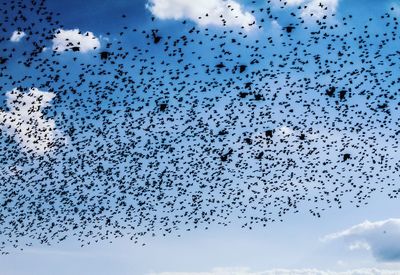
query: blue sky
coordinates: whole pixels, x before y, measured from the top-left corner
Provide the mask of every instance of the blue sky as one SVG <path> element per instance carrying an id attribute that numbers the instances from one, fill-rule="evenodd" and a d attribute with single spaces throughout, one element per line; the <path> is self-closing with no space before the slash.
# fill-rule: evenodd
<path id="1" fill-rule="evenodd" d="M 358 176 L 369 186 L 378 188 L 367 202 L 351 203 L 351 193 L 343 201 L 342 208 L 332 207 L 324 200 L 315 205 L 306 201 L 299 203 L 298 214 L 291 211 L 284 215 L 283 221 L 242 229 L 243 220 L 229 216 L 229 225 L 205 224 L 193 231 L 179 230 L 165 236 L 142 237 L 137 245 L 125 237 L 108 242 L 104 241 L 84 247 L 74 238 L 49 246 L 37 244 L 22 251 L 12 250 L 10 255 L 0 257 L 0 275 L 100 274 L 211 275 L 236 274 L 250 275 L 273 274 L 279 268 L 290 274 L 311 274 L 310 269 L 328 274 L 357 274 L 355 270 L 363 269 L 360 274 L 379 274 L 400 272 L 400 222 L 398 215 L 398 199 L 389 200 L 387 194 L 398 188 L 398 169 L 381 172 L 368 183 L 352 166 L 340 166 L 348 172 L 334 174 L 331 178 L 345 182 Z M 111 41 L 113 51 L 120 45 L 137 55 L 136 62 L 154 55 L 155 65 L 144 70 L 151 73 L 142 77 L 145 81 L 152 82 L 154 77 L 170 79 L 161 72 L 167 67 L 157 61 L 174 62 L 175 57 L 168 57 L 154 45 L 147 45 L 148 40 L 139 32 L 119 36 L 120 31 L 158 29 L 163 38 L 168 34 L 178 37 L 194 27 L 200 31 L 199 36 L 206 42 L 198 48 L 184 48 L 185 54 L 183 64 L 193 62 L 197 64 L 214 62 L 211 49 L 219 46 L 217 41 L 208 40 L 206 28 L 211 35 L 226 35 L 227 40 L 236 39 L 244 45 L 254 46 L 256 41 L 272 37 L 276 45 L 256 57 L 263 60 L 256 68 L 264 68 L 270 62 L 279 63 L 279 58 L 272 53 L 287 54 L 281 43 L 291 43 L 282 28 L 292 22 L 290 12 L 295 12 L 299 3 L 313 7 L 316 1 L 289 1 L 283 10 L 276 1 L 271 8 L 280 19 L 266 21 L 261 29 L 256 28 L 262 22 L 250 10 L 266 6 L 263 1 L 228 1 L 237 8 L 234 15 L 230 14 L 223 0 L 212 0 L 196 3 L 186 0 L 163 0 L 142 1 L 113 0 L 63 1 L 47 0 L 46 5 L 50 11 L 59 12 L 59 25 L 52 28 L 61 29 L 59 48 L 55 48 L 55 42 L 46 44 L 41 56 L 68 66 L 69 71 L 61 70 L 60 75 L 69 85 L 79 78 L 81 67 L 79 63 L 98 65 L 98 54 Z M 43 136 L 39 145 L 26 137 L 27 132 L 16 133 L 17 127 L 6 119 L 20 119 L 11 112 L 13 94 L 6 93 L 17 87 L 5 78 L 1 82 L 1 103 L 3 124 L 14 130 L 3 130 L 14 138 L 13 146 L 20 149 L 16 155 L 20 165 L 10 166 L 5 162 L 1 165 L 2 181 L 19 184 L 13 169 L 27 172 L 31 168 L 39 170 L 33 179 L 40 180 L 47 173 L 38 168 L 39 162 L 29 154 L 33 153 L 61 162 L 61 157 L 54 157 L 50 144 L 59 141 L 67 157 L 79 157 L 79 144 L 67 133 L 72 125 L 80 130 L 79 139 L 87 139 L 95 149 L 120 137 L 122 143 L 131 141 L 127 131 L 123 136 L 124 108 L 116 104 L 105 122 L 88 116 L 88 110 L 93 107 L 97 95 L 84 92 L 90 80 L 104 86 L 113 80 L 112 76 L 97 77 L 85 74 L 87 82 L 76 88 L 78 94 L 62 93 L 61 82 L 49 87 L 39 81 L 26 80 L 24 85 L 38 87 L 48 99 L 49 105 L 38 105 L 40 113 L 32 118 L 52 134 L 50 138 Z M 367 18 L 386 13 L 398 18 L 400 7 L 398 1 L 324 0 L 329 13 L 335 13 L 336 17 L 328 18 L 329 24 L 340 24 L 332 33 L 342 35 L 354 27 L 361 36 L 364 24 L 370 24 L 370 31 L 382 34 L 383 23 L 368 23 Z M 347 122 L 337 121 L 337 115 L 344 111 L 325 101 L 316 107 L 313 116 L 302 116 L 306 106 L 299 106 L 294 111 L 300 115 L 291 119 L 287 110 L 267 121 L 276 120 L 276 130 L 280 133 L 275 139 L 286 139 L 285 143 L 274 147 L 278 152 L 287 147 L 294 161 L 302 159 L 291 147 L 295 142 L 286 136 L 298 133 L 294 126 L 309 118 L 306 125 L 313 125 L 315 132 L 309 136 L 330 135 L 323 126 L 313 124 L 326 108 L 331 112 L 325 123 L 344 129 Z M 357 135 L 343 135 L 339 130 L 326 139 L 334 144 L 342 137 L 347 139 L 351 153 L 355 155 L 369 145 L 377 151 L 366 150 L 373 158 L 391 148 L 389 164 L 395 167 L 398 160 L 396 139 L 385 141 L 398 127 L 398 109 L 390 115 L 394 118 L 382 129 L 383 135 L 377 140 L 360 139 Z M 146 116 L 147 109 L 142 109 L 141 99 L 150 99 L 152 109 L 161 101 L 171 101 L 175 99 L 170 93 L 151 87 L 147 93 L 131 96 L 126 90 L 116 94 L 107 94 L 101 106 L 107 108 L 109 99 L 119 103 L 126 99 L 132 108 L 138 108 L 136 115 L 143 116 L 142 127 L 150 125 L 152 118 Z M 40 69 L 25 68 L 17 63 L 17 58 L 10 62 L 5 72 L 18 79 L 28 72 L 35 77 L 41 77 Z M 283 100 L 287 86 L 283 85 L 286 74 L 278 74 L 276 83 L 253 83 L 257 88 L 281 91 L 277 100 Z M 255 58 L 244 47 L 226 46 L 235 55 L 242 55 L 237 60 L 225 61 L 229 65 Z M 64 37 L 81 41 L 81 53 L 62 52 Z M 117 131 L 91 141 L 92 132 L 83 127 L 92 123 L 105 131 L 117 127 Z M 30 47 L 25 37 L 4 42 L 7 48 L 15 47 L 19 53 Z M 198 80 L 208 81 L 217 76 L 200 73 L 187 79 L 195 89 L 201 89 Z M 294 82 L 313 75 L 314 66 L 308 64 L 303 72 L 292 73 L 290 81 Z M 180 142 L 183 156 L 192 148 L 198 149 L 199 140 L 194 137 Z M 229 93 L 222 91 L 222 100 L 211 109 L 222 116 L 227 115 L 220 109 L 231 100 Z M 309 50 L 314 54 L 318 53 L 328 60 L 337 58 L 327 55 L 323 42 Z M 303 25 L 312 30 L 317 28 L 316 22 L 306 13 L 298 15 L 304 20 Z M 123 176 L 129 162 L 138 161 L 133 154 L 117 164 Z M 221 8 L 228 20 L 227 27 L 222 27 L 213 9 Z M 134 77 L 140 74 L 140 68 L 135 62 L 121 61 L 126 66 L 132 66 L 128 73 Z M 158 124 L 154 132 L 154 140 L 161 140 L 163 131 L 171 124 Z M 278 114 L 281 106 L 271 106 L 253 111 L 257 117 L 265 110 Z M 82 181 L 106 186 L 109 179 L 93 177 Z M 10 146 L 2 135 L 1 146 L 7 156 L 14 156 Z M 253 180 L 262 173 L 256 169 L 244 172 L 247 179 Z M 106 152 L 103 167 L 113 167 L 113 155 Z M 290 37 L 304 42 L 308 38 L 303 32 L 296 32 Z M 366 100 L 354 96 L 348 104 L 369 104 Z M 209 21 L 197 20 L 202 11 L 210 12 Z M 350 25 L 346 26 L 338 19 L 353 14 Z M 314 95 L 310 92 L 302 94 L 300 99 L 312 102 Z M 353 57 L 349 60 L 360 70 L 363 66 L 360 59 Z M 318 212 L 322 208 L 321 217 L 317 218 L 308 213 L 310 208 Z M 363 81 L 359 89 L 379 89 Z M 231 143 L 221 140 L 215 143 L 222 150 Z M 296 175 L 303 175 L 304 163 L 293 170 Z M 337 161 L 340 157 L 320 154 L 320 161 L 333 158 Z M 61 114 L 76 117 L 64 125 Z M 183 101 L 191 102 L 190 91 L 184 90 Z M 137 178 L 144 177 L 150 170 L 138 169 Z M 397 78 L 399 68 L 393 67 L 394 74 L 386 77 L 391 80 Z M 228 178 L 239 184 L 238 173 L 232 173 Z M 240 25 L 253 22 L 257 23 L 252 27 L 240 29 Z M 384 51 L 390 52 L 399 46 L 397 41 Z M 353 125 L 365 121 L 362 115 L 352 121 Z M 254 128 L 248 126 L 236 131 L 237 135 Z M 322 76 L 317 79 L 328 86 L 331 81 Z M 22 99 L 28 102 L 38 96 L 34 93 Z M 122 150 L 115 144 L 101 150 Z M 210 129 L 216 131 L 221 127 L 210 121 Z M 182 170 L 189 166 L 184 158 L 177 163 L 182 164 Z M 137 129 L 136 136 L 148 135 L 143 129 Z M 180 113 L 168 114 L 170 119 L 179 119 Z M 86 102 L 88 106 L 76 106 L 77 99 Z M 206 118 L 211 112 L 198 112 L 199 117 Z M 383 59 L 380 72 L 384 71 L 388 61 Z M 389 94 L 396 92 L 398 84 L 389 88 Z M 374 118 L 384 120 L 384 114 L 373 114 Z M 85 171 L 77 169 L 77 176 L 85 177 Z M 322 141 L 316 141 L 315 146 L 321 148 L 325 146 Z M 151 113 L 157 121 L 165 121 L 157 114 Z M 323 167 L 316 167 L 316 175 L 322 174 Z M 207 171 L 198 160 L 199 171 Z M 10 38 L 15 26 L 8 26 Z M 340 79 L 336 85 L 350 85 Z M 71 171 L 80 165 L 76 163 L 70 166 Z M 371 115 L 371 110 L 365 107 L 365 114 Z M 133 152 L 139 154 L 145 152 L 140 148 Z M 324 12 L 315 14 L 316 18 L 324 16 Z M 231 127 L 228 122 L 223 121 L 222 126 Z M 148 52 L 137 50 L 134 46 L 148 50 Z M 150 165 L 149 161 L 143 160 L 143 166 Z M 201 94 L 199 98 L 206 98 L 210 94 Z M 285 173 L 281 180 L 290 180 Z M 117 201 L 110 204 L 117 210 Z M 372 167 L 365 166 L 361 171 L 366 171 Z M 190 118 L 190 107 L 185 118 Z M 51 166 L 55 171 L 62 166 Z M 189 21 L 183 27 L 182 20 Z M 36 189 L 32 195 L 40 195 Z M 188 126 L 195 122 L 187 120 Z M 357 43 L 349 40 L 350 46 Z M 233 163 L 228 168 L 235 170 Z M 228 71 L 223 77 L 232 75 Z M 196 111 L 201 107 L 193 105 Z M 170 92 L 175 86 L 169 85 Z M 22 126 L 28 122 L 21 120 Z M 270 212 L 278 212 L 278 207 Z M 39 37 L 32 35 L 33 40 Z"/>

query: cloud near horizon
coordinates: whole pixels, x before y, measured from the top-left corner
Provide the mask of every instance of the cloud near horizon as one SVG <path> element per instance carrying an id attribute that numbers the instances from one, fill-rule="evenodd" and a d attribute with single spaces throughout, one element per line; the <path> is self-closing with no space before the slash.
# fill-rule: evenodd
<path id="1" fill-rule="evenodd" d="M 263 271 L 252 271 L 247 268 L 238 268 L 234 269 L 228 268 L 217 268 L 207 272 L 171 272 L 149 273 L 146 275 L 398 275 L 400 271 L 392 270 L 387 270 L 370 268 L 366 269 L 357 269 L 345 271 L 334 271 L 314 269 L 274 269 Z"/>
<path id="2" fill-rule="evenodd" d="M 400 219 L 390 219 L 374 222 L 366 221 L 345 230 L 325 236 L 322 240 L 327 241 L 332 241 L 341 239 L 348 243 L 351 250 L 360 249 L 369 250 L 377 261 L 386 262 L 400 262 Z"/>

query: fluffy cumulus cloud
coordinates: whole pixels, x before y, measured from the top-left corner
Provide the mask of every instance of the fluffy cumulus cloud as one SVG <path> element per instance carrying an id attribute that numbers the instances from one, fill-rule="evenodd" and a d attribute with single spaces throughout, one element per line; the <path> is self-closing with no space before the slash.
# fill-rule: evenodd
<path id="1" fill-rule="evenodd" d="M 243 7 L 238 3 L 232 0 L 203 0 L 199 1 L 177 0 L 149 0 L 147 7 L 152 13 L 156 17 L 160 19 L 175 19 L 173 20 L 189 19 L 202 26 L 213 25 L 221 26 L 222 25 L 237 27 L 244 26 L 247 30 L 251 24 L 256 20 L 251 13 L 244 11 Z"/>
<path id="2" fill-rule="evenodd" d="M 248 269 L 240 268 L 242 269 L 232 269 L 221 268 L 206 272 L 171 272 L 151 273 L 147 275 L 399 275 L 398 271 L 385 270 L 379 269 L 361 269 L 338 272 L 334 271 L 329 271 L 314 269 L 275 269 L 263 271 L 252 271 Z"/>
<path id="3" fill-rule="evenodd" d="M 10 39 L 11 42 L 17 42 L 21 41 L 22 38 L 26 36 L 26 33 L 22 31 L 14 31 Z"/>
<path id="4" fill-rule="evenodd" d="M 371 251 L 372 255 L 379 261 L 392 262 L 400 261 L 400 219 L 389 219 L 382 221 L 374 222 L 366 221 L 362 223 L 345 230 L 326 236 L 323 240 L 329 241 L 341 239 L 348 243 L 351 250 L 360 249 L 365 249 Z"/>
<path id="5" fill-rule="evenodd" d="M 65 139 L 60 131 L 56 130 L 55 120 L 45 118 L 43 112 L 44 108 L 51 106 L 50 102 L 54 98 L 55 94 L 41 91 L 35 88 L 29 90 L 29 92 L 23 92 L 17 89 L 10 91 L 6 94 L 7 99 L 6 103 L 8 111 L 0 111 L 0 128 L 15 139 L 19 144 L 23 151 L 41 154 L 51 151 L 54 146 L 60 142 L 65 142 Z"/>
<path id="6" fill-rule="evenodd" d="M 55 33 L 52 41 L 53 43 L 52 49 L 57 52 L 70 51 L 78 51 L 84 53 L 95 50 L 100 48 L 100 40 L 91 32 L 87 32 L 83 33 L 78 29 L 68 30 L 58 29 Z"/>

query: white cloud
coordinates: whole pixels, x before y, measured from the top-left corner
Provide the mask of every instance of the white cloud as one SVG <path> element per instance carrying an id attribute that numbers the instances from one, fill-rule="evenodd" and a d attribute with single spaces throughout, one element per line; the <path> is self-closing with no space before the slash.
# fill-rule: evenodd
<path id="1" fill-rule="evenodd" d="M 322 19 L 325 15 L 329 15 L 335 13 L 339 4 L 339 0 L 272 0 L 272 4 L 276 7 L 287 7 L 289 8 L 298 6 L 303 5 L 301 16 L 305 19 Z"/>
<path id="2" fill-rule="evenodd" d="M 284 126 L 278 129 L 278 133 L 284 137 L 291 135 L 293 132 L 293 130 L 291 128 Z"/>
<path id="3" fill-rule="evenodd" d="M 297 6 L 300 5 L 306 1 L 307 0 L 272 0 L 272 4 L 275 6 L 282 6 L 284 5 L 289 7 L 293 6 Z"/>
<path id="4" fill-rule="evenodd" d="M 232 0 L 203 0 L 199 1 L 177 0 L 149 0 L 147 7 L 155 17 L 162 19 L 175 19 L 173 20 L 189 19 L 202 26 L 213 25 L 222 26 L 224 19 L 226 26 L 240 27 L 243 26 L 247 29 L 249 25 L 255 22 L 255 18 L 250 12 L 245 12 L 240 4 Z"/>
<path id="5" fill-rule="evenodd" d="M 352 250 L 371 250 L 371 248 L 367 243 L 360 241 L 356 242 L 355 242 L 351 244 L 350 243 L 349 249 Z"/>
<path id="6" fill-rule="evenodd" d="M 17 89 L 10 91 L 6 94 L 7 99 L 6 103 L 9 110 L 8 112 L 0 111 L 0 124 L 5 131 L 14 138 L 19 143 L 22 150 L 27 152 L 30 151 L 38 154 L 42 154 L 51 150 L 54 144 L 63 140 L 65 143 L 65 139 L 59 130 L 57 130 L 53 119 L 48 119 L 44 118 L 43 109 L 47 107 L 51 106 L 50 101 L 54 98 L 55 94 L 48 92 L 43 92 L 33 87 L 27 94 Z"/>
<path id="7" fill-rule="evenodd" d="M 328 235 L 322 240 L 329 241 L 342 239 L 349 243 L 349 249 L 353 250 L 356 249 L 365 249 L 371 251 L 373 256 L 379 261 L 390 262 L 400 261 L 400 219 L 389 219 L 382 221 L 374 222 L 366 221 L 343 231 Z"/>
<path id="8" fill-rule="evenodd" d="M 232 269 L 222 268 L 218 268 L 208 272 L 170 272 L 150 273 L 147 275 L 398 275 L 400 271 L 396 271 L 377 269 L 361 269 L 345 271 L 340 272 L 338 271 L 320 270 L 316 269 L 275 269 L 263 271 L 252 271 L 246 268 Z"/>
<path id="9" fill-rule="evenodd" d="M 287 5 L 292 6 L 299 5 L 303 3 L 305 1 L 303 0 L 286 0 L 285 3 L 286 1 Z"/>
<path id="10" fill-rule="evenodd" d="M 323 16 L 332 14 L 336 12 L 339 2 L 339 0 L 312 0 L 306 3 L 307 8 L 302 10 L 301 16 L 304 18 L 308 18 L 321 19 L 324 17 Z"/>
<path id="11" fill-rule="evenodd" d="M 271 23 L 272 28 L 273 28 L 277 30 L 282 30 L 283 28 L 279 23 L 277 20 L 272 20 Z"/>
<path id="12" fill-rule="evenodd" d="M 11 42 L 19 42 L 22 38 L 26 36 L 26 33 L 22 31 L 14 31 L 10 39 Z"/>
<path id="13" fill-rule="evenodd" d="M 52 41 L 53 45 L 52 49 L 58 52 L 62 52 L 66 50 L 72 50 L 73 47 L 79 47 L 80 52 L 84 53 L 100 48 L 100 42 L 98 38 L 94 36 L 92 32 L 81 33 L 79 29 L 67 30 L 60 29 L 56 31 L 56 32 Z"/>

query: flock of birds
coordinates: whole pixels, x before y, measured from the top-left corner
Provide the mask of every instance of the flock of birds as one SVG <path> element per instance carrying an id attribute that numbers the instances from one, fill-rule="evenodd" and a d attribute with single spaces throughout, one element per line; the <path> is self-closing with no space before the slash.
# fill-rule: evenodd
<path id="1" fill-rule="evenodd" d="M 169 28 L 153 18 L 151 24 L 160 27 L 140 30 L 126 26 L 116 33 L 104 33 L 101 48 L 82 54 L 79 43 L 69 43 L 65 53 L 48 49 L 55 34 L 63 27 L 56 14 L 48 9 L 44 0 L 11 0 L 4 3 L 0 10 L 3 19 L 0 23 L 0 85 L 1 89 L 0 134 L 0 250 L 6 255 L 13 247 L 19 249 L 36 244 L 52 244 L 73 238 L 85 244 L 122 237 L 138 242 L 146 235 L 155 236 L 182 232 L 217 224 L 225 226 L 238 221 L 247 229 L 284 221 L 285 214 L 309 212 L 318 218 L 324 210 L 351 204 L 360 207 L 376 194 L 383 192 L 393 199 L 398 197 L 399 153 L 399 42 L 398 19 L 389 12 L 357 24 L 351 15 L 340 18 L 334 14 L 327 14 L 311 23 L 298 14 L 308 7 L 304 4 L 291 13 L 276 16 L 270 3 L 250 11 L 258 21 L 238 29 L 225 26 L 222 14 L 220 28 L 199 27 L 186 20 L 179 23 L 179 28 Z M 8 40 L 14 30 L 27 34 L 21 42 L 13 44 Z M 129 16 L 122 15 L 121 21 L 128 22 Z"/>

